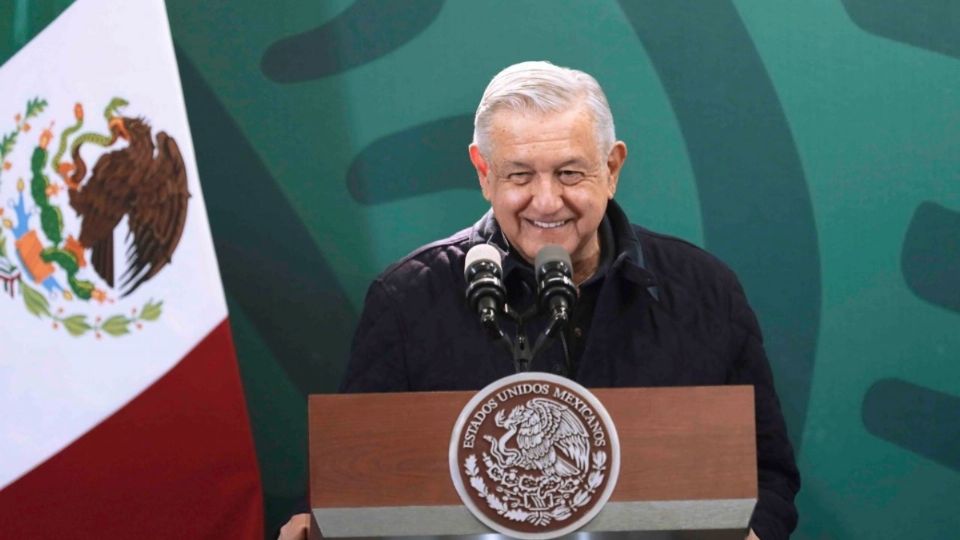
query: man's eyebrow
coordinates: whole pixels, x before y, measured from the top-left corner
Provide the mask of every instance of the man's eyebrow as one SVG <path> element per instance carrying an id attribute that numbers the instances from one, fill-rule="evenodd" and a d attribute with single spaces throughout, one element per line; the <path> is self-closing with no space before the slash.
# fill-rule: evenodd
<path id="1" fill-rule="evenodd" d="M 524 162 L 518 161 L 507 161 L 502 163 L 501 164 L 501 168 L 514 168 L 529 169 L 534 168 L 528 164 Z"/>
<path id="2" fill-rule="evenodd" d="M 586 168 L 591 165 L 586 160 L 579 158 L 571 158 L 552 167 L 554 169 L 560 169 L 571 166 L 577 166 Z M 506 161 L 501 163 L 501 168 L 511 168 L 530 169 L 534 169 L 534 167 L 526 162 L 518 161 Z"/>
<path id="3" fill-rule="evenodd" d="M 589 163 L 579 158 L 573 158 L 568 160 L 561 163 L 554 168 L 558 169 L 562 169 L 571 165 L 576 166 L 585 167 L 589 167 Z"/>

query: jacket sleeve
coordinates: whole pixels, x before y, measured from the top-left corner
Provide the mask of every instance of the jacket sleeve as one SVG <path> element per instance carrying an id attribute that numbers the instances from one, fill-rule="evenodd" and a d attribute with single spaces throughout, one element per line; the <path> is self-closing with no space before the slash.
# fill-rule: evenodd
<path id="1" fill-rule="evenodd" d="M 405 331 L 399 304 L 381 279 L 377 279 L 369 286 L 360 320 L 352 342 L 351 352 L 344 378 L 340 386 L 340 392 L 350 393 L 369 392 L 398 392 L 410 390 L 406 372 L 405 345 Z"/>
<path id="2" fill-rule="evenodd" d="M 731 315 L 735 324 L 739 353 L 731 375 L 730 384 L 745 384 L 754 385 L 757 451 L 758 483 L 758 502 L 749 524 L 761 540 L 787 539 L 796 526 L 798 517 L 794 499 L 800 487 L 800 477 L 774 385 L 772 372 L 763 346 L 762 335 L 756 317 L 751 309 L 741 286 L 735 282 Z"/>

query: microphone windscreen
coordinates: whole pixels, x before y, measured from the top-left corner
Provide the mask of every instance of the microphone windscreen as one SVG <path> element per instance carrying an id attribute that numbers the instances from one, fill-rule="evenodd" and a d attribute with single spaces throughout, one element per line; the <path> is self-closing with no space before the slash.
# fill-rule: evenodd
<path id="1" fill-rule="evenodd" d="M 497 268 L 502 268 L 501 263 L 501 255 L 498 249 L 489 244 L 478 244 L 470 249 L 466 256 L 464 269 L 465 275 L 469 282 L 469 277 L 467 273 L 471 266 L 478 261 L 485 260 L 490 261 L 495 264 Z"/>
<path id="2" fill-rule="evenodd" d="M 535 268 L 538 273 L 544 264 L 555 262 L 562 262 L 566 264 L 568 269 L 572 270 L 572 265 L 570 256 L 562 246 L 550 244 L 543 247 L 538 253 L 535 259 Z"/>

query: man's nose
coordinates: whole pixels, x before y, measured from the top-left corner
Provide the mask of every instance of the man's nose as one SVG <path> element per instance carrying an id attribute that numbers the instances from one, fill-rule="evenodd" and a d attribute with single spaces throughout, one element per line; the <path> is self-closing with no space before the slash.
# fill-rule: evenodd
<path id="1" fill-rule="evenodd" d="M 557 181 L 549 175 L 538 175 L 536 179 L 531 183 L 532 197 L 531 206 L 539 213 L 546 216 L 562 209 L 564 205 L 563 198 L 563 186 Z"/>

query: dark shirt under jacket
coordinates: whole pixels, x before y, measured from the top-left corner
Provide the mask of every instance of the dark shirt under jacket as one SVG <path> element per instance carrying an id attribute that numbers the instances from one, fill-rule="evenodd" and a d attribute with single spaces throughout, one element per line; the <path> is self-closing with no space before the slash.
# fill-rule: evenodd
<path id="1" fill-rule="evenodd" d="M 567 366 L 559 344 L 550 345 L 533 363 L 534 370 L 564 373 L 588 388 L 747 384 L 755 386 L 759 499 L 750 524 L 762 540 L 787 538 L 796 525 L 797 513 L 793 502 L 800 480 L 767 360 L 758 323 L 733 272 L 713 256 L 692 244 L 631 225 L 618 205 L 611 200 L 601 230 L 601 263 L 598 272 L 581 286 L 581 298 L 568 333 L 572 362 Z M 386 270 L 370 285 L 341 392 L 476 390 L 514 372 L 512 358 L 502 347 L 492 342 L 465 301 L 464 256 L 471 246 L 488 242 L 505 251 L 504 278 L 510 305 L 518 309 L 535 300 L 532 268 L 510 251 L 491 212 L 486 214 L 477 225 L 419 249 Z M 542 320 L 527 327 L 532 339 L 535 335 Z"/>

